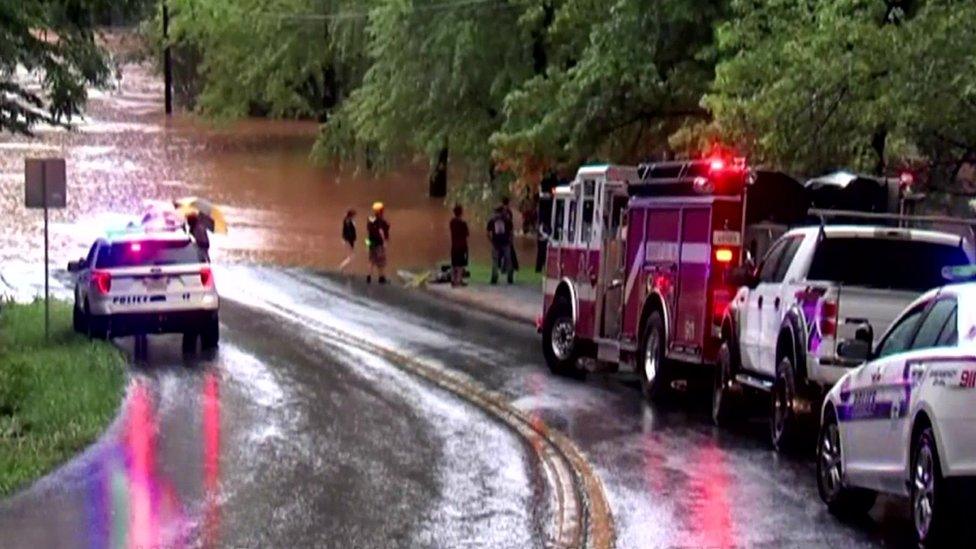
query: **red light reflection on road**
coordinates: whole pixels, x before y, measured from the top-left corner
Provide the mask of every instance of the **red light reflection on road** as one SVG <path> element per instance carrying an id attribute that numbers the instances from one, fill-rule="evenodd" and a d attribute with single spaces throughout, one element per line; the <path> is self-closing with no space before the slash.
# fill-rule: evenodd
<path id="1" fill-rule="evenodd" d="M 204 468 L 205 509 L 204 514 L 204 547 L 215 547 L 218 537 L 220 520 L 218 499 L 220 444 L 220 408 L 219 381 L 216 375 L 211 372 L 205 376 L 203 396 Z"/>
<path id="2" fill-rule="evenodd" d="M 158 421 L 153 396 L 143 380 L 137 379 L 133 383 L 124 411 L 124 426 L 117 444 L 107 447 L 98 462 L 93 465 L 87 493 L 89 524 L 89 546 L 93 548 L 112 547 L 163 547 L 177 549 L 188 546 L 184 537 L 189 528 L 185 506 L 171 481 L 159 470 Z M 206 373 L 202 386 L 202 442 L 203 501 L 201 535 L 204 548 L 218 545 L 219 513 L 220 404 L 219 377 L 213 373 Z"/>
<path id="3" fill-rule="evenodd" d="M 729 493 L 730 481 L 727 467 L 722 450 L 711 441 L 698 450 L 690 464 L 689 473 L 692 477 L 689 488 L 693 498 L 692 509 L 687 526 L 693 529 L 698 538 L 698 544 L 705 547 L 731 547 L 735 545 L 735 538 Z"/>

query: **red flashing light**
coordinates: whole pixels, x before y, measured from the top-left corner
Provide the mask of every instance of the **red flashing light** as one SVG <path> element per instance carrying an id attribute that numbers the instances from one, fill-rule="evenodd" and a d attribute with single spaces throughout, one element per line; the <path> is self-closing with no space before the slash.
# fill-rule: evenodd
<path id="1" fill-rule="evenodd" d="M 130 249 L 132 253 L 137 253 L 141 252 L 142 248 L 142 244 L 138 242 L 134 242 L 130 245 Z"/>
<path id="2" fill-rule="evenodd" d="M 734 255 L 732 250 L 728 248 L 718 248 L 715 252 L 715 260 L 720 263 L 730 263 L 732 260 Z"/>
<path id="3" fill-rule="evenodd" d="M 709 167 L 711 172 L 716 172 L 724 170 L 726 166 L 725 160 L 720 158 L 715 158 L 710 161 Z"/>
<path id="4" fill-rule="evenodd" d="M 201 269 L 200 274 L 201 282 L 204 287 L 211 287 L 213 284 L 213 278 L 212 271 L 209 267 L 205 267 Z"/>
<path id="5" fill-rule="evenodd" d="M 93 271 L 91 275 L 91 286 L 101 294 L 108 294 L 111 289 L 111 274 L 104 271 Z"/>

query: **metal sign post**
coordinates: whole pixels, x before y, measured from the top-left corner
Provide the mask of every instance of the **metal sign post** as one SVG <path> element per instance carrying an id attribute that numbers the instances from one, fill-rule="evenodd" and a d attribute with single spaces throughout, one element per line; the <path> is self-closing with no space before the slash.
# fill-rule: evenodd
<path id="1" fill-rule="evenodd" d="M 32 159 L 28 157 L 25 161 L 25 204 L 26 208 L 44 209 L 44 277 L 45 299 L 45 338 L 49 337 L 49 329 L 50 325 L 49 312 L 49 221 L 48 209 L 53 208 L 66 208 L 66 171 L 65 160 L 61 158 Z"/>

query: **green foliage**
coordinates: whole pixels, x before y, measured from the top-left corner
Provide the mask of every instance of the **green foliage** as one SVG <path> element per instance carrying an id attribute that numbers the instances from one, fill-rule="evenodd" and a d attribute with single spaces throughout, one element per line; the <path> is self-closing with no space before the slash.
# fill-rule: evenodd
<path id="1" fill-rule="evenodd" d="M 43 301 L 28 305 L 4 304 L 0 310 L 0 495 L 6 495 L 51 470 L 92 442 L 105 428 L 115 415 L 122 398 L 125 381 L 125 363 L 117 349 L 104 342 L 92 342 L 71 332 L 71 305 L 53 302 L 51 340 L 45 340 Z"/>
<path id="2" fill-rule="evenodd" d="M 362 82 L 324 129 L 320 155 L 352 156 L 364 151 L 374 160 L 398 159 L 418 151 L 434 159 L 441 149 L 447 147 L 453 159 L 463 159 L 482 175 L 475 180 L 489 178 L 490 135 L 500 127 L 503 102 L 509 91 L 530 76 L 532 63 L 529 37 L 519 24 L 519 11 L 524 2 L 469 2 L 467 6 L 449 9 L 439 0 L 407 1 L 388 0 L 380 2 L 370 11 L 367 47 L 369 65 Z"/>
<path id="3" fill-rule="evenodd" d="M 107 9 L 110 4 L 107 0 L 22 0 L 0 2 L 0 130 L 18 133 L 30 133 L 32 127 L 38 123 L 58 124 L 71 121 L 87 97 L 86 85 L 101 84 L 107 74 L 104 52 L 96 45 L 92 29 L 93 17 Z M 124 7 L 132 2 L 126 1 Z"/>
<path id="4" fill-rule="evenodd" d="M 718 46 L 723 58 L 717 68 L 713 91 L 703 101 L 715 116 L 715 124 L 708 129 L 746 147 L 755 159 L 802 173 L 817 173 L 830 168 L 850 167 L 879 173 L 919 155 L 933 160 L 945 155 L 949 146 L 956 162 L 976 145 L 973 123 L 976 47 L 973 23 L 976 5 L 966 1 L 935 0 L 906 2 L 854 0 L 825 0 L 818 2 L 733 0 L 733 16 L 719 27 Z"/>
<path id="5" fill-rule="evenodd" d="M 519 173 L 538 179 L 540 172 L 556 162 L 572 166 L 590 160 L 636 161 L 665 148 L 667 136 L 685 124 L 705 117 L 707 113 L 697 104 L 712 79 L 712 25 L 720 15 L 724 2 L 676 0 L 614 0 L 607 9 L 606 3 L 583 0 L 569 0 L 559 5 L 547 37 L 554 50 L 547 71 L 530 79 L 506 97 L 504 128 L 492 138 L 501 158 L 511 162 Z"/>
<path id="6" fill-rule="evenodd" d="M 203 113 L 223 118 L 237 118 L 257 113 L 275 117 L 322 118 L 358 83 L 365 68 L 362 63 L 364 21 L 348 15 L 362 9 L 362 3 L 351 0 L 168 0 L 171 17 L 170 43 L 199 54 L 198 72 L 204 83 L 196 104 Z M 153 39 L 162 44 L 160 15 L 149 28 Z"/>

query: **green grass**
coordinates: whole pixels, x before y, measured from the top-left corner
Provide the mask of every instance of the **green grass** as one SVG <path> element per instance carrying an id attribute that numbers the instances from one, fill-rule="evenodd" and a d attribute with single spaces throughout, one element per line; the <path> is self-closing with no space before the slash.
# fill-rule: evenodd
<path id="1" fill-rule="evenodd" d="M 91 342 L 71 330 L 71 305 L 59 302 L 51 303 L 51 338 L 44 340 L 44 305 L 42 301 L 27 305 L 0 303 L 0 495 L 8 495 L 55 468 L 91 443 L 113 419 L 124 393 L 125 377 L 125 361 L 117 349 L 105 342 Z"/>
<path id="2" fill-rule="evenodd" d="M 541 288 L 543 274 L 535 272 L 533 265 L 528 265 L 522 264 L 520 270 L 516 271 L 515 276 L 515 284 L 523 286 L 528 286 Z M 491 266 L 489 262 L 472 261 L 467 268 L 471 274 L 469 281 L 472 284 L 486 284 L 490 282 L 491 274 Z M 506 279 L 504 274 L 499 273 L 499 282 L 505 282 Z"/>

